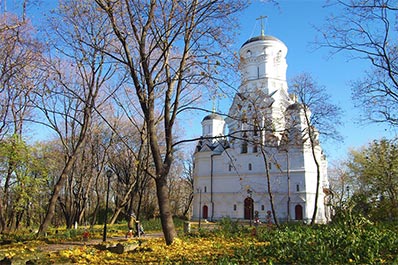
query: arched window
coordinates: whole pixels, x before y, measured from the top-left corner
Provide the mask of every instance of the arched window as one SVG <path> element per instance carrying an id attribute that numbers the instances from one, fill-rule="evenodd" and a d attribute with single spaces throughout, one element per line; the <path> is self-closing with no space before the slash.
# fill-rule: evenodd
<path id="1" fill-rule="evenodd" d="M 255 145 L 253 147 L 253 153 L 257 153 L 258 151 L 258 147 L 259 146 Z"/>
<path id="2" fill-rule="evenodd" d="M 243 138 L 241 146 L 241 153 L 247 153 L 248 151 L 248 144 L 246 138 L 247 140 L 247 135 L 245 131 L 242 136 Z"/>
<path id="3" fill-rule="evenodd" d="M 253 129 L 253 134 L 254 136 L 258 136 L 259 127 L 255 125 Z"/>
<path id="4" fill-rule="evenodd" d="M 248 170 L 251 171 L 252 169 L 252 164 L 250 162 L 248 165 Z"/>

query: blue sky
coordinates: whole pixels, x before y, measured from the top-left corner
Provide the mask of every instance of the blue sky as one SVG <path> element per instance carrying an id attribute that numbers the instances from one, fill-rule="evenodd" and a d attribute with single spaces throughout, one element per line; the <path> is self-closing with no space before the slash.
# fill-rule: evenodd
<path id="1" fill-rule="evenodd" d="M 344 111 L 343 120 L 344 126 L 339 129 L 344 138 L 344 142 L 326 142 L 322 144 L 330 162 L 345 158 L 349 148 L 356 148 L 366 144 L 372 140 L 383 137 L 392 138 L 395 134 L 387 125 L 375 124 L 358 124 L 360 111 L 353 108 L 354 104 L 351 99 L 351 89 L 348 82 L 360 78 L 363 72 L 369 66 L 363 61 L 350 61 L 347 54 L 341 53 L 331 57 L 330 50 L 325 48 L 316 50 L 311 44 L 318 34 L 314 26 L 321 27 L 328 14 L 339 12 L 335 9 L 322 7 L 326 2 L 322 0 L 286 0 L 278 1 L 278 5 L 271 4 L 264 1 L 251 1 L 251 5 L 240 17 L 241 26 L 239 38 L 232 49 L 238 50 L 247 39 L 260 34 L 260 23 L 256 18 L 263 16 L 269 17 L 264 21 L 265 29 L 265 34 L 277 37 L 287 45 L 288 49 L 287 61 L 288 65 L 287 78 L 289 79 L 300 73 L 309 72 L 320 85 L 324 85 L 327 91 L 332 97 L 333 103 L 340 106 Z M 30 9 L 31 19 L 38 23 L 45 18 L 44 14 L 50 9 L 55 8 L 57 0 L 42 0 L 34 2 Z M 196 136 L 201 133 L 200 121 L 202 116 L 192 121 L 189 134 Z M 7 5 L 8 11 L 12 11 L 15 3 L 20 4 L 20 1 L 8 0 Z M 225 114 L 228 110 L 230 102 L 224 102 L 219 108 Z M 4 2 L 0 2 L 2 12 Z"/>

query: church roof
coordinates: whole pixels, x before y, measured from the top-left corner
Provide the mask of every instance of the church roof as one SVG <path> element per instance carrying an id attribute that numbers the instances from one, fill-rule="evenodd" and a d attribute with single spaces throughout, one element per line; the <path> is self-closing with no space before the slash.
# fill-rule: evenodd
<path id="1" fill-rule="evenodd" d="M 287 110 L 300 110 L 302 107 L 300 103 L 296 102 L 292 104 L 287 107 Z"/>
<path id="2" fill-rule="evenodd" d="M 282 41 L 275 37 L 267 35 L 262 35 L 254 37 L 253 37 L 246 41 L 242 46 L 242 47 L 249 43 L 263 40 L 267 40 L 276 41 L 282 43 L 283 43 Z"/>
<path id="3" fill-rule="evenodd" d="M 210 114 L 204 117 L 202 121 L 209 120 L 224 120 L 223 117 L 215 113 L 211 113 L 213 114 Z"/>

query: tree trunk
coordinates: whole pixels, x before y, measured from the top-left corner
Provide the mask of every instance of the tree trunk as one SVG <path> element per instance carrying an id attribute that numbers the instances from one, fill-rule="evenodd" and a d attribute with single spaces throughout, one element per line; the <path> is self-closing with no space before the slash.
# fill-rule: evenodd
<path id="1" fill-rule="evenodd" d="M 193 193 L 191 192 L 189 196 L 189 201 L 184 210 L 183 215 L 184 217 L 188 217 L 189 211 L 191 207 L 193 200 Z"/>
<path id="2" fill-rule="evenodd" d="M 272 193 L 270 177 L 269 170 L 267 155 L 264 149 L 264 147 L 262 147 L 261 150 L 262 153 L 265 166 L 267 182 L 267 191 L 269 196 L 271 209 L 273 216 L 274 222 L 276 226 L 280 226 L 279 225 L 276 215 L 273 198 L 273 193 Z"/>
<path id="3" fill-rule="evenodd" d="M 124 207 L 125 206 L 120 206 L 122 207 L 118 207 L 115 211 L 109 223 L 111 225 L 113 225 L 116 221 L 119 215 Z"/>
<path id="4" fill-rule="evenodd" d="M 143 197 L 143 192 L 139 192 L 138 195 L 138 201 L 136 215 L 137 213 L 137 219 L 139 220 L 141 213 L 141 209 Z"/>
<path id="5" fill-rule="evenodd" d="M 100 202 L 100 198 L 98 190 L 98 177 L 97 177 L 95 185 L 96 201 L 95 209 L 94 209 L 93 213 L 93 217 L 91 223 L 91 227 L 92 227 L 96 224 L 98 212 L 99 212 Z"/>
<path id="6" fill-rule="evenodd" d="M 53 193 L 50 199 L 45 218 L 40 226 L 38 231 L 38 235 L 44 235 L 50 225 L 54 215 L 57 201 L 61 190 L 62 189 L 74 162 L 75 158 L 74 156 L 68 158 L 68 160 L 61 175 L 59 179 L 54 187 Z"/>
<path id="7" fill-rule="evenodd" d="M 5 215 L 3 210 L 2 203 L 3 203 L 1 197 L 0 199 L 0 233 L 4 233 L 3 232 L 5 229 L 6 224 L 5 221 Z"/>
<path id="8" fill-rule="evenodd" d="M 309 131 L 309 135 L 311 147 L 312 154 L 314 161 L 316 165 L 316 172 L 317 176 L 316 191 L 315 198 L 313 215 L 310 224 L 313 225 L 315 224 L 318 207 L 318 205 L 317 207 L 319 195 L 320 181 L 320 166 L 316 156 L 315 149 L 315 142 L 314 137 L 315 137 L 312 132 L 312 128 L 310 128 Z"/>
<path id="9" fill-rule="evenodd" d="M 172 215 L 170 210 L 170 206 L 168 192 L 167 182 L 165 176 L 161 176 L 155 179 L 156 183 L 158 202 L 160 214 L 161 223 L 164 236 L 167 245 L 171 244 L 177 235 L 173 221 Z"/>

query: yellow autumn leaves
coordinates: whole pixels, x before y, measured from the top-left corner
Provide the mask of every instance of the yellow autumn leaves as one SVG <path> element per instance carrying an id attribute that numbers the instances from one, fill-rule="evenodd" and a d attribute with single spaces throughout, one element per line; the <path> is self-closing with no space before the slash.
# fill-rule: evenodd
<path id="1" fill-rule="evenodd" d="M 230 238 L 226 239 L 222 237 L 215 237 L 197 238 L 189 238 L 179 239 L 177 238 L 171 246 L 166 246 L 163 239 L 150 239 L 145 241 L 144 244 L 135 251 L 127 254 L 126 257 L 130 262 L 151 264 L 168 263 L 176 264 L 181 263 L 199 263 L 215 261 L 219 256 L 232 256 L 235 249 L 251 245 L 268 247 L 269 242 L 259 242 L 253 238 L 246 238 L 242 239 L 238 238 Z"/>
<path id="2" fill-rule="evenodd" d="M 56 252 L 51 253 L 51 261 L 56 264 L 70 263 L 71 262 L 77 264 L 102 264 L 104 259 L 112 259 L 113 253 L 107 252 L 102 253 L 98 250 L 92 247 L 83 246 L 79 247 L 73 249 L 63 250 Z"/>
<path id="3" fill-rule="evenodd" d="M 257 247 L 268 247 L 270 242 L 260 242 L 255 238 L 251 237 L 237 238 L 225 238 L 219 235 L 209 235 L 206 237 L 185 237 L 181 239 L 176 238 L 173 244 L 169 246 L 166 245 L 163 238 L 147 238 L 133 239 L 121 242 L 124 244 L 135 244 L 139 241 L 140 245 L 135 250 L 119 254 L 113 253 L 108 250 L 102 250 L 93 245 L 87 246 L 83 245 L 69 246 L 64 249 L 59 249 L 54 251 L 48 250 L 42 250 L 39 246 L 38 242 L 30 242 L 26 245 L 20 243 L 9 245 L 6 252 L 0 251 L 0 260 L 6 257 L 10 259 L 14 262 L 19 262 L 24 263 L 29 260 L 34 261 L 38 264 L 139 264 L 165 264 L 202 263 L 216 262 L 221 257 L 229 257 L 233 256 L 236 249 L 249 248 L 250 246 Z"/>
<path id="4" fill-rule="evenodd" d="M 62 250 L 51 254 L 51 261 L 57 263 L 66 263 L 71 262 L 77 264 L 163 264 L 168 263 L 172 264 L 187 263 L 199 263 L 215 261 L 221 256 L 232 256 L 236 248 L 253 245 L 267 247 L 270 242 L 259 242 L 253 238 L 243 239 L 233 238 L 226 239 L 221 237 L 211 237 L 207 238 L 192 238 L 176 239 L 173 245 L 167 246 L 162 238 L 142 239 L 142 245 L 133 251 L 121 254 L 112 253 L 106 250 L 98 250 L 91 246 L 86 246 L 68 250 Z"/>

